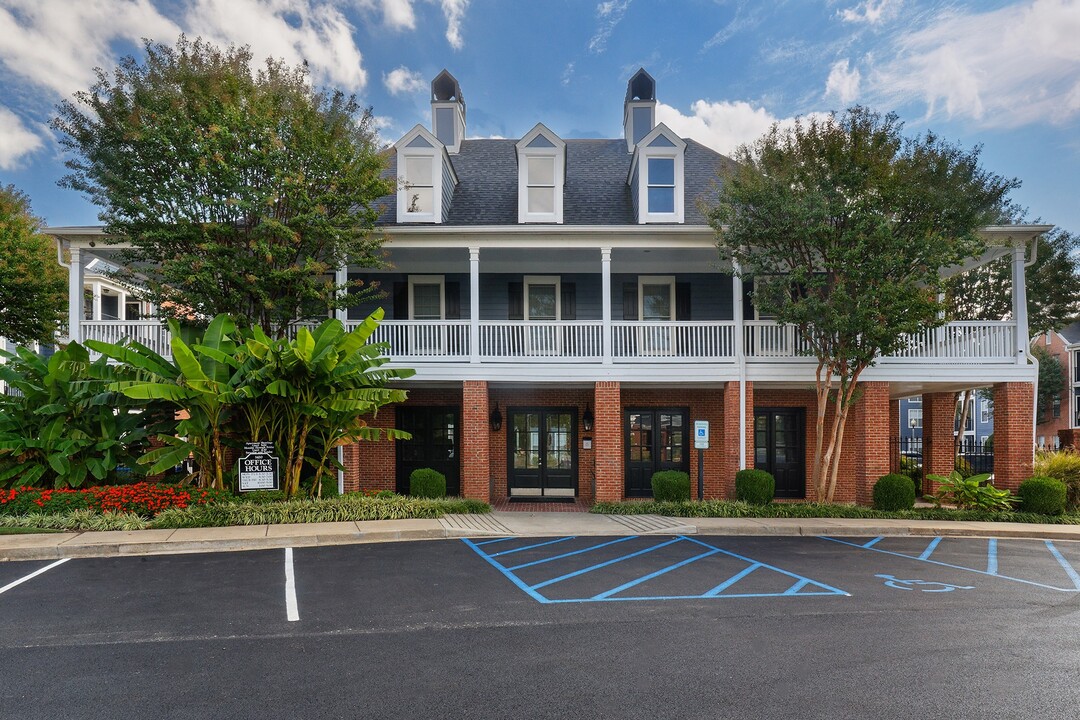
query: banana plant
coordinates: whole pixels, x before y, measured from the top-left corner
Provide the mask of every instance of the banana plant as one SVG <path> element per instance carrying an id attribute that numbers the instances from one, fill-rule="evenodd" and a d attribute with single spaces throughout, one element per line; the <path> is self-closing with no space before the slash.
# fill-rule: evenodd
<path id="1" fill-rule="evenodd" d="M 157 436 L 164 445 L 143 455 L 139 460 L 153 474 L 183 462 L 189 457 L 194 458 L 199 486 L 225 489 L 226 432 L 239 406 L 253 395 L 238 371 L 243 361 L 236 357 L 238 345 L 233 336 L 238 332 L 234 322 L 227 314 L 213 318 L 198 344 L 189 345 L 182 338 L 180 328 L 174 319 L 170 321 L 172 360 L 167 359 L 140 343 L 115 344 L 88 340 L 86 346 L 117 362 L 109 368 L 110 388 L 134 400 L 169 402 L 187 415 L 178 423 L 177 434 Z"/>
<path id="2" fill-rule="evenodd" d="M 325 321 L 313 331 L 301 326 L 293 340 L 272 340 L 255 327 L 245 343 L 253 362 L 247 367 L 247 381 L 253 394 L 265 401 L 270 435 L 284 455 L 284 489 L 288 497 L 298 492 L 305 459 L 316 468 L 313 493 L 320 493 L 322 476 L 338 465 L 334 452 L 339 446 L 362 439 L 377 439 L 384 431 L 368 426 L 360 416 L 376 413 L 379 407 L 406 399 L 406 391 L 386 387 L 387 383 L 413 376 L 414 370 L 382 368 L 389 359 L 382 354 L 389 348 L 385 343 L 367 343 L 383 316 L 383 309 L 378 309 L 353 331 L 347 333 L 342 323 L 335 319 Z M 385 430 L 387 436 L 393 439 L 409 436 L 396 430 Z"/>
<path id="3" fill-rule="evenodd" d="M 117 479 L 121 468 L 134 466 L 136 458 L 148 445 L 146 425 L 157 416 L 150 407 L 147 412 L 135 412 L 137 404 L 107 389 L 106 384 L 95 377 L 104 372 L 106 362 L 102 357 L 91 363 L 87 349 L 78 343 L 71 343 L 45 360 L 26 348 L 17 348 L 15 353 L 0 352 L 6 362 L 0 365 L 0 378 L 17 390 L 17 394 L 0 396 L 0 485 L 51 485 L 55 487 L 79 487 L 91 478 L 99 482 Z"/>

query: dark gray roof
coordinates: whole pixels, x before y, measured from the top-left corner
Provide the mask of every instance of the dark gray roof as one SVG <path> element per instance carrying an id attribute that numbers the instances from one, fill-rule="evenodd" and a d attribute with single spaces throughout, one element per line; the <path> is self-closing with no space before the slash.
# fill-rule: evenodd
<path id="1" fill-rule="evenodd" d="M 636 225 L 627 177 L 632 158 L 623 139 L 566 139 L 566 177 L 563 200 L 565 225 Z M 459 180 L 445 225 L 518 225 L 517 197 L 518 179 L 515 139 L 475 139 L 462 141 L 459 154 L 449 157 Z M 706 221 L 698 206 L 699 198 L 708 201 L 714 193 L 720 168 L 734 161 L 692 140 L 687 140 L 684 162 L 685 204 L 685 225 L 705 225 Z M 389 196 L 379 201 L 385 207 L 379 222 L 384 225 L 396 225 L 396 196 Z M 396 153 L 390 151 L 387 176 L 396 176 Z"/>
<path id="2" fill-rule="evenodd" d="M 1080 321 L 1076 321 L 1058 331 L 1066 340 L 1070 344 L 1080 343 Z"/>

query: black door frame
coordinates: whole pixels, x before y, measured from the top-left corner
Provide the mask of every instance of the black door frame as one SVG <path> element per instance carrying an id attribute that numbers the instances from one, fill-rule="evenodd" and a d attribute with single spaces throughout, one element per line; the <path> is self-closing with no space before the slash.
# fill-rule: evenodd
<path id="1" fill-rule="evenodd" d="M 778 482 L 775 494 L 776 498 L 799 499 L 806 499 L 807 446 L 806 437 L 806 408 L 797 406 L 755 406 L 753 410 L 755 436 L 753 440 L 755 467 L 757 467 L 756 456 L 757 449 L 756 424 L 757 416 L 768 413 L 770 417 L 775 413 L 789 414 L 795 416 L 795 433 L 800 442 L 802 450 L 802 457 L 799 464 L 801 469 L 801 491 L 795 490 L 781 489 Z M 768 467 L 757 469 L 764 469 L 775 475 L 775 451 L 774 428 L 771 422 L 766 427 L 767 436 L 766 445 Z"/>
<path id="2" fill-rule="evenodd" d="M 571 406 L 512 406 L 507 408 L 506 426 L 506 491 L 508 497 L 571 497 L 567 495 L 545 495 L 546 468 L 540 468 L 540 494 L 534 496 L 521 494 L 514 496 L 512 491 L 515 477 L 513 465 L 514 445 L 513 418 L 514 414 L 539 413 L 541 417 L 540 439 L 541 443 L 540 456 L 542 460 L 547 451 L 546 424 L 545 419 L 548 414 L 570 414 L 571 418 L 570 431 L 572 496 L 577 497 L 579 492 L 578 466 L 579 462 L 578 439 L 578 408 Z"/>
<path id="3" fill-rule="evenodd" d="M 624 497 L 652 497 L 651 483 L 647 492 L 641 491 L 630 492 L 630 414 L 635 413 L 652 413 L 654 417 L 654 423 L 651 454 L 653 458 L 652 464 L 654 473 L 660 470 L 670 469 L 690 473 L 690 452 L 691 434 L 689 425 L 690 421 L 690 408 L 683 406 L 628 406 L 623 408 L 624 478 Z M 680 414 L 683 419 L 683 462 L 677 465 L 673 463 L 663 463 L 666 467 L 661 467 L 662 463 L 656 459 L 658 454 L 659 429 L 656 423 L 656 416 L 662 413 L 667 414 Z"/>
<path id="4" fill-rule="evenodd" d="M 458 405 L 404 405 L 398 407 L 395 414 L 395 427 L 400 430 L 407 430 L 402 425 L 403 413 L 424 412 L 431 414 L 452 412 L 456 418 L 453 441 L 455 478 L 447 477 L 447 485 L 448 495 L 452 494 L 453 486 L 455 481 L 460 495 L 461 471 L 461 431 L 462 407 Z M 400 494 L 408 494 L 409 486 L 408 474 L 404 473 L 404 464 L 402 448 L 403 444 L 410 441 L 398 439 L 395 443 L 395 489 Z M 428 465 L 417 465 L 422 468 Z M 443 461 L 444 465 L 450 461 Z"/>

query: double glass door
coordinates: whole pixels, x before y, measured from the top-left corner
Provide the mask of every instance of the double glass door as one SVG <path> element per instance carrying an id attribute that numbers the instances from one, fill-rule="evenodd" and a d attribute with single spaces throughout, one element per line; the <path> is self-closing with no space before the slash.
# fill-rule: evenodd
<path id="1" fill-rule="evenodd" d="M 755 408 L 754 433 L 754 444 L 755 450 L 754 467 L 770 472 L 775 479 L 775 496 L 779 498 L 806 498 L 806 484 L 805 449 L 806 445 L 805 412 L 804 408 Z"/>
<path id="2" fill-rule="evenodd" d="M 510 495 L 516 497 L 573 497 L 576 490 L 576 408 L 543 408 L 517 409 L 511 408 L 508 412 L 509 421 L 508 444 L 508 482 Z"/>
<path id="3" fill-rule="evenodd" d="M 625 414 L 625 444 L 626 452 L 625 475 L 626 484 L 625 493 L 627 497 L 652 497 L 651 479 L 655 472 L 663 470 L 678 470 L 689 473 L 689 456 L 687 450 L 688 426 L 688 411 L 684 409 L 628 409 Z"/>

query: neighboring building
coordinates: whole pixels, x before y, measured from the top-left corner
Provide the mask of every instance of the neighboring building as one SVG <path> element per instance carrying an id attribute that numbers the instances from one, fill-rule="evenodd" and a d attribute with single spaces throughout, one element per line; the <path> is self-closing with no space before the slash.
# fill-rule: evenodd
<path id="1" fill-rule="evenodd" d="M 1059 397 L 1051 401 L 1048 407 L 1041 408 L 1036 421 L 1036 445 L 1041 448 L 1052 449 L 1075 444 L 1073 439 L 1080 424 L 1080 322 L 1075 322 L 1058 331 L 1043 333 L 1032 339 L 1032 347 L 1040 346 L 1060 361 L 1065 375 L 1065 386 Z"/>
<path id="2" fill-rule="evenodd" d="M 799 355 L 796 333 L 757 314 L 745 283 L 717 253 L 715 236 L 698 204 L 713 199 L 719 171 L 733 161 L 655 122 L 655 82 L 643 69 L 630 79 L 622 108 L 624 136 L 616 139 L 564 139 L 539 122 L 519 139 L 467 139 L 465 101 L 456 79 L 444 70 L 432 83 L 432 125 L 409 130 L 389 151 L 390 172 L 401 180 L 397 193 L 385 199 L 387 270 L 341 268 L 337 277 L 380 283 L 386 317 L 374 339 L 389 341 L 393 365 L 416 368 L 407 404 L 383 409 L 371 423 L 411 431 L 412 441 L 366 443 L 345 449 L 346 488 L 405 488 L 412 469 L 431 466 L 447 474 L 449 490 L 480 499 L 525 498 L 608 500 L 651 495 L 650 479 L 655 470 L 678 469 L 697 477 L 699 460 L 691 430 L 695 421 L 709 421 L 708 448 L 701 453 L 706 497 L 732 497 L 735 471 L 755 465 L 775 474 L 778 498 L 815 498 L 806 478 L 814 446 L 814 360 Z M 952 466 L 953 393 L 968 387 L 993 386 L 998 420 L 996 471 L 999 484 L 1014 487 L 1030 473 L 1033 366 L 1027 362 L 1026 310 L 1021 299 L 1010 321 L 957 322 L 914 336 L 906 349 L 864 372 L 861 395 L 847 423 L 838 501 L 869 502 L 873 482 L 892 468 L 890 439 L 899 435 L 900 398 L 922 396 L 924 432 L 947 439 L 926 463 L 931 472 L 946 474 Z M 990 248 L 977 262 L 1011 256 L 1021 298 L 1025 246 L 1050 226 L 997 226 L 983 229 Z M 91 247 L 101 229 L 56 228 L 51 231 L 73 254 L 72 287 L 82 287 L 83 262 L 108 253 Z M 81 293 L 71 310 L 75 338 L 129 332 L 131 321 L 79 326 Z M 376 305 L 372 303 L 338 316 L 354 324 Z"/>

